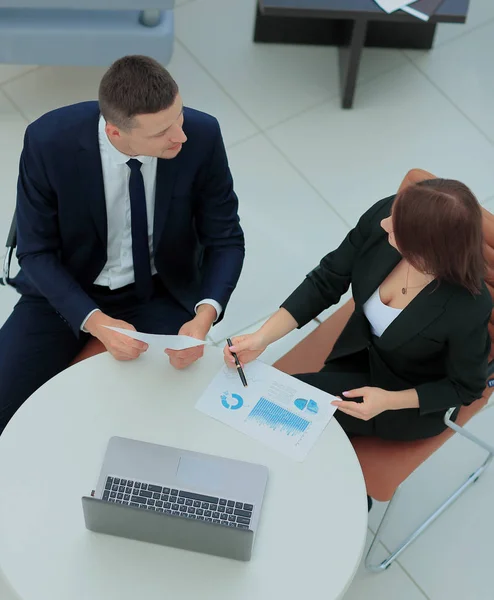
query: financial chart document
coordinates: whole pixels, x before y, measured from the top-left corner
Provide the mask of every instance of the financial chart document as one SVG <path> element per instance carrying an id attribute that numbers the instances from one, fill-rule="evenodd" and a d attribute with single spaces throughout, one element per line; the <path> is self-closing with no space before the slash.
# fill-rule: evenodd
<path id="1" fill-rule="evenodd" d="M 198 401 L 195 407 L 200 411 L 277 450 L 297 461 L 303 461 L 322 433 L 336 410 L 331 404 L 335 397 L 309 385 L 259 361 L 254 361 L 243 368 L 249 385 L 244 388 L 236 370 L 226 366 L 222 367 Z"/>

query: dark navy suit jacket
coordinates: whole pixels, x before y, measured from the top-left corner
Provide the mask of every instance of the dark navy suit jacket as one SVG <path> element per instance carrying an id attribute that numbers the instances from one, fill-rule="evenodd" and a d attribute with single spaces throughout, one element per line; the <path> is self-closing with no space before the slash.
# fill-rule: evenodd
<path id="1" fill-rule="evenodd" d="M 85 102 L 51 111 L 27 127 L 20 163 L 17 202 L 18 257 L 21 270 L 14 283 L 20 293 L 44 297 L 78 334 L 83 320 L 97 305 L 90 295 L 91 287 L 107 261 L 107 221 L 103 179 L 98 137 L 99 106 L 97 102 Z M 212 116 L 187 108 L 184 112 L 184 131 L 188 139 L 176 158 L 169 160 L 158 159 L 157 167 L 154 224 L 154 261 L 159 276 L 172 296 L 193 315 L 194 305 L 204 298 L 214 299 L 225 308 L 239 278 L 244 258 L 244 238 L 238 216 L 238 203 L 218 122 Z"/>

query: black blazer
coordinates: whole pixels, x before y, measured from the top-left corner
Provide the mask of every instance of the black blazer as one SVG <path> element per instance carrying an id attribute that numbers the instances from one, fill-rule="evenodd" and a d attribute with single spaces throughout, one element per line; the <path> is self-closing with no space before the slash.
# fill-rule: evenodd
<path id="1" fill-rule="evenodd" d="M 378 202 L 366 212 L 337 249 L 327 255 L 283 304 L 301 327 L 328 307 L 338 302 L 351 283 L 356 309 L 325 362 L 332 362 L 368 349 L 371 385 L 392 391 L 416 388 L 419 398 L 419 408 L 384 412 L 376 418 L 376 433 L 394 427 L 427 429 L 430 435 L 445 429 L 442 420 L 446 409 L 469 404 L 480 397 L 485 387 L 490 341 L 487 325 L 492 311 L 492 299 L 484 283 L 480 296 L 473 295 L 462 287 L 442 282 L 433 281 L 416 296 L 379 338 L 372 335 L 369 324 L 363 312 L 363 305 L 402 258 L 388 242 L 387 235 L 380 225 L 382 219 L 388 217 L 395 195 Z"/>

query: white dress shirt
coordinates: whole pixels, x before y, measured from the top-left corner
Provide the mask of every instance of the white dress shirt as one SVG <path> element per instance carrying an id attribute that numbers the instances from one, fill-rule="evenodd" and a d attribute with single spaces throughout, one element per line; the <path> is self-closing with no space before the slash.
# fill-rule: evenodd
<path id="1" fill-rule="evenodd" d="M 371 326 L 371 333 L 380 338 L 389 325 L 398 317 L 402 310 L 384 304 L 381 299 L 379 289 L 378 287 L 377 289 L 369 299 L 364 303 L 363 307 L 364 313 Z"/>
<path id="2" fill-rule="evenodd" d="M 131 227 L 131 214 L 129 189 L 130 169 L 126 163 L 131 158 L 135 158 L 142 163 L 141 171 L 144 183 L 148 221 L 148 241 L 152 276 L 157 273 L 154 262 L 153 235 L 153 221 L 155 202 L 157 157 L 143 156 L 130 157 L 120 152 L 109 140 L 105 130 L 106 122 L 101 115 L 99 122 L 98 138 L 101 157 L 104 187 L 107 218 L 107 261 L 103 269 L 94 282 L 94 284 L 107 287 L 112 290 L 118 289 L 134 282 Z M 202 304 L 209 304 L 215 307 L 217 319 L 222 311 L 221 305 L 213 299 L 204 299 L 196 304 L 195 311 Z M 91 311 L 84 320 L 81 326 L 83 330 L 87 319 L 96 311 Z"/>

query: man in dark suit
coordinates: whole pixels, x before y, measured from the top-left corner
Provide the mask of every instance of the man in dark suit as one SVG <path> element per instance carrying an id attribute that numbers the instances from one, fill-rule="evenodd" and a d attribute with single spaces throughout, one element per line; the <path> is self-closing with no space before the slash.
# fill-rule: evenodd
<path id="1" fill-rule="evenodd" d="M 186 334 L 204 340 L 212 324 L 221 318 L 240 275 L 244 257 L 244 239 L 237 212 L 238 204 L 218 123 L 212 116 L 184 107 L 176 82 L 158 62 L 144 56 L 127 56 L 115 62 L 100 81 L 99 102 L 86 102 L 52 111 L 31 124 L 26 131 L 20 166 L 17 203 L 18 258 L 21 270 L 14 283 L 22 296 L 0 332 L 0 433 L 19 406 L 42 384 L 68 366 L 92 336 L 96 337 L 117 360 L 135 360 L 148 346 L 105 327 L 110 326 L 155 333 Z M 202 347 L 179 352 L 168 351 L 171 363 L 178 368 L 185 367 L 202 355 Z"/>

